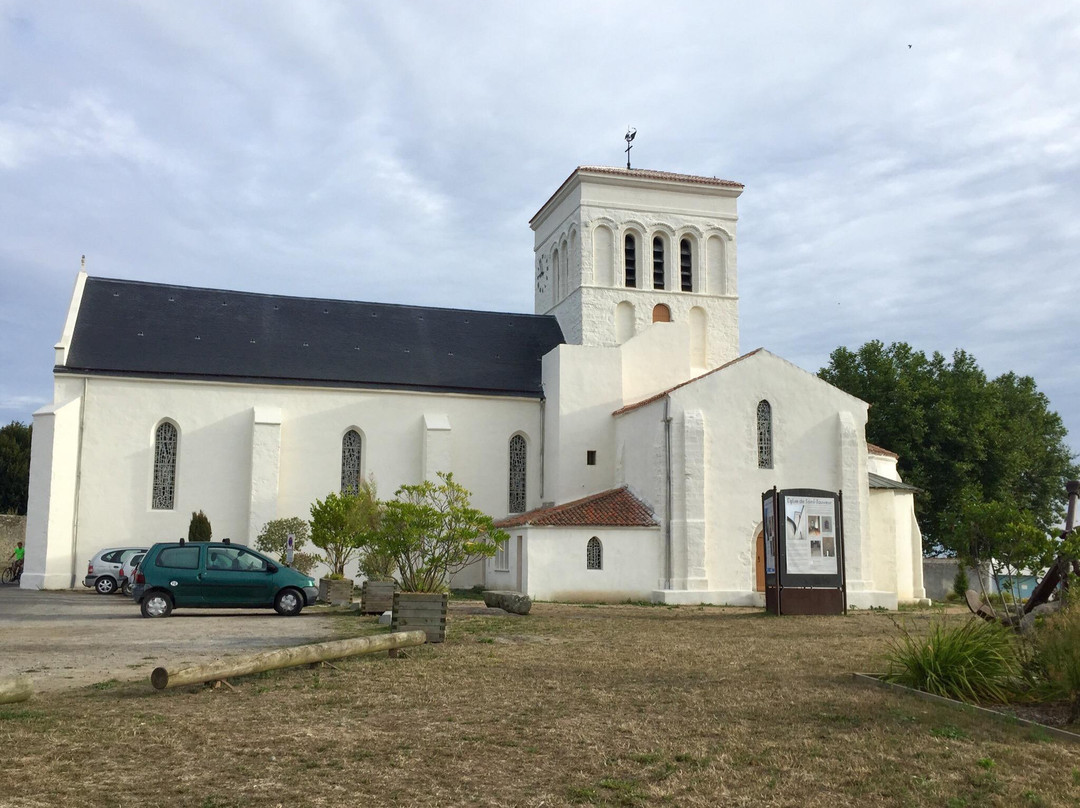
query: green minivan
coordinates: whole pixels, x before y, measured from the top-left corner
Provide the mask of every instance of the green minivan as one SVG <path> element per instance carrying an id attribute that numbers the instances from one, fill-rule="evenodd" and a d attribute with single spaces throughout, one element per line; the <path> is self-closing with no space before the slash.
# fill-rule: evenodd
<path id="1" fill-rule="evenodd" d="M 241 545 L 234 545 L 226 538 L 223 542 L 171 542 L 154 544 L 147 552 L 135 574 L 131 597 L 140 604 L 142 617 L 166 617 L 176 608 L 255 608 L 272 607 L 283 616 L 298 615 L 304 606 L 315 604 L 319 590 L 312 578 Z"/>

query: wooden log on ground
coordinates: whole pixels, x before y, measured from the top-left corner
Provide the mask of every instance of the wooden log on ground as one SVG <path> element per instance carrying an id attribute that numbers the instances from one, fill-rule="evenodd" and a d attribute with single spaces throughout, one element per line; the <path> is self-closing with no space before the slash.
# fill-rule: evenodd
<path id="1" fill-rule="evenodd" d="M 19 702 L 24 701 L 30 698 L 33 692 L 32 682 L 30 678 L 26 676 L 4 679 L 0 679 L 0 704 Z"/>
<path id="2" fill-rule="evenodd" d="M 157 690 L 218 680 L 265 671 L 343 658 L 356 655 L 385 651 L 425 644 L 426 636 L 423 631 L 414 630 L 363 637 L 359 637 L 280 649 L 251 656 L 222 660 L 170 672 L 165 667 L 158 667 L 151 673 L 151 683 Z"/>

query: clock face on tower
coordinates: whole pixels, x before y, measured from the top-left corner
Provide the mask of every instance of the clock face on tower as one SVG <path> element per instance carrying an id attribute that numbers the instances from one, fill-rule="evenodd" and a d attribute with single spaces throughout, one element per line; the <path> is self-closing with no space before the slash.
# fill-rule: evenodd
<path id="1" fill-rule="evenodd" d="M 536 289 L 537 293 L 544 293 L 547 288 L 547 272 L 542 262 L 538 262 L 536 274 Z"/>

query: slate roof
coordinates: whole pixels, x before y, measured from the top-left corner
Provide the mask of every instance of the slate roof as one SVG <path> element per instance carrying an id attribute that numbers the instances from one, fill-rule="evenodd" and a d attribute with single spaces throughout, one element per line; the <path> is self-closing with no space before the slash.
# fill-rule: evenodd
<path id="1" fill-rule="evenodd" d="M 565 340 L 555 317 L 280 296 L 88 277 L 65 366 L 55 368 L 56 373 L 68 373 L 470 393 L 542 397 L 541 357 Z"/>
<path id="2" fill-rule="evenodd" d="M 894 480 L 872 472 L 868 472 L 868 487 L 872 489 L 888 489 L 921 493 L 922 489 L 900 481 Z"/>
<path id="3" fill-rule="evenodd" d="M 606 491 L 560 505 L 543 507 L 497 521 L 494 525 L 499 528 L 507 528 L 523 526 L 596 527 L 654 527 L 658 525 L 650 509 L 625 487 Z"/>

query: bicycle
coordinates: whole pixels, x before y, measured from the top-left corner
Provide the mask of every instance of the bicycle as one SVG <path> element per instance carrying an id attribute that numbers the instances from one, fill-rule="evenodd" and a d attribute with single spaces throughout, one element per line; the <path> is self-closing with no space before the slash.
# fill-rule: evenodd
<path id="1" fill-rule="evenodd" d="M 0 581 L 4 584 L 19 583 L 23 569 L 21 564 L 13 562 L 0 573 Z"/>

